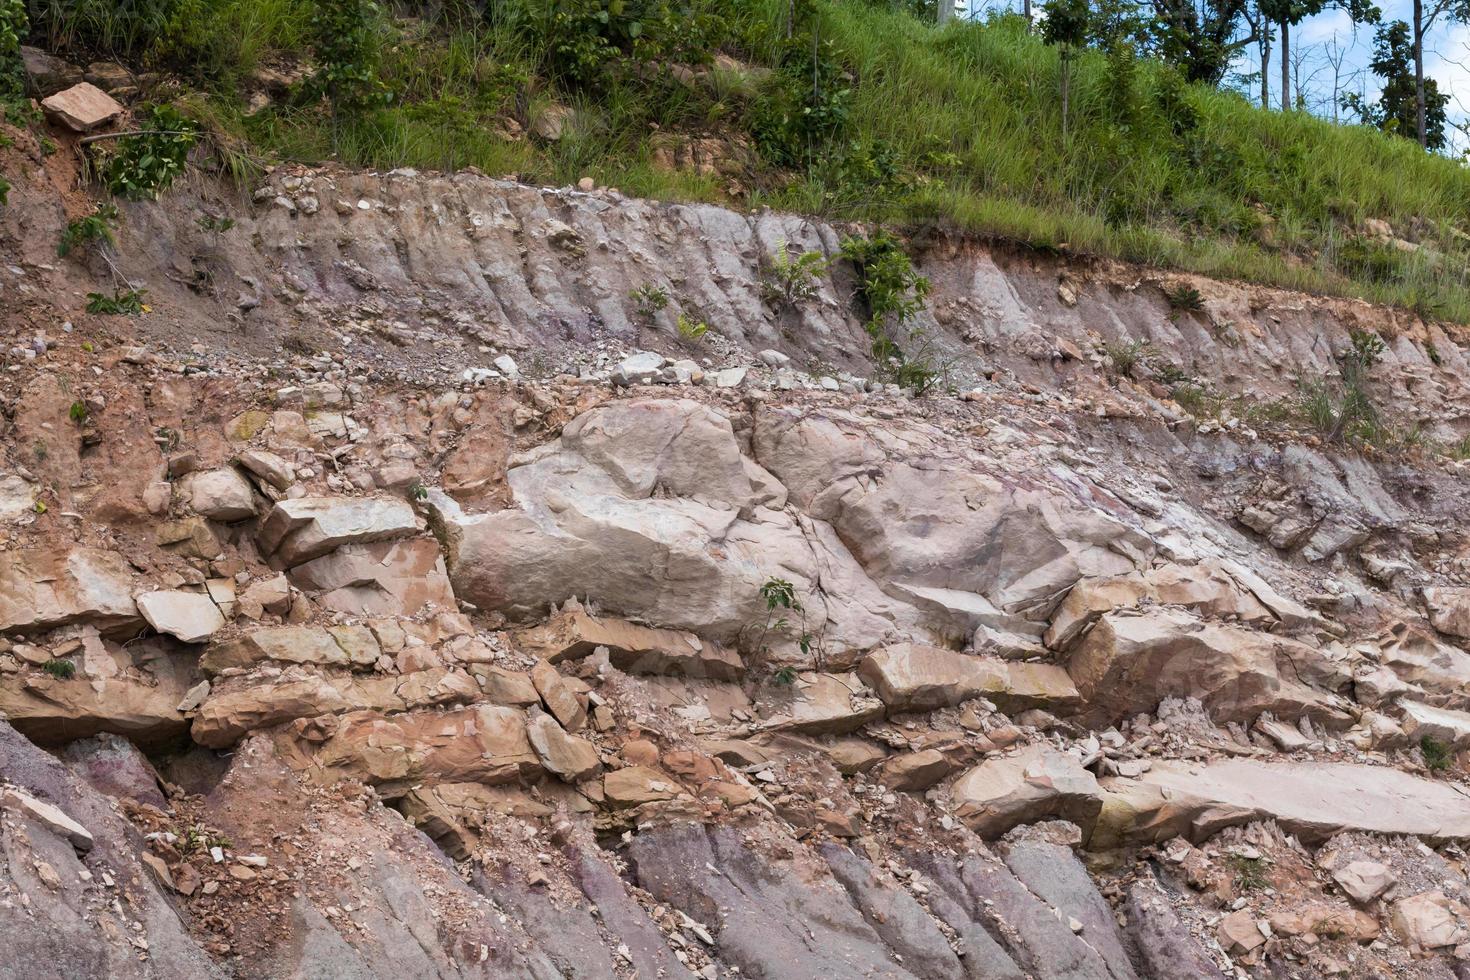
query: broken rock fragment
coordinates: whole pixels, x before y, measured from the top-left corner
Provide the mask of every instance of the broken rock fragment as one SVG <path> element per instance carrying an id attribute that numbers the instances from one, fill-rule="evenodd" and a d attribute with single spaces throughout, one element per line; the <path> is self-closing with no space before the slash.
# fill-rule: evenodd
<path id="1" fill-rule="evenodd" d="M 1045 745 L 1034 745 L 1013 756 L 991 758 L 972 769 L 955 782 L 951 790 L 956 815 L 975 832 L 986 838 L 998 837 L 1019 824 L 1050 818 L 1068 820 L 1082 829 L 1084 839 L 1089 836 L 1103 806 L 1103 796 L 1096 778 L 1072 756 Z"/>

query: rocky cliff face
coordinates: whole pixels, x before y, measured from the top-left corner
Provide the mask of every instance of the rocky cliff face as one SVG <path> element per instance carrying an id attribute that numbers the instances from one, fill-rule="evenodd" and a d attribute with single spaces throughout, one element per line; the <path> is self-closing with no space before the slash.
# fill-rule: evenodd
<path id="1" fill-rule="evenodd" d="M 0 976 L 1093 978 L 1462 976 L 1470 959 L 1470 788 L 1470 583 L 1462 521 L 1470 502 L 1460 465 L 1425 455 L 1367 456 L 1187 416 L 1158 377 L 1110 377 L 1107 344 L 1133 341 L 1247 399 L 1280 395 L 1296 373 L 1327 370 L 1353 328 L 1389 335 L 1372 380 L 1379 403 L 1458 438 L 1466 392 L 1459 338 L 1384 310 L 1202 282 L 1203 310 L 1170 316 L 1161 282 L 1131 271 L 932 242 L 920 263 L 936 282 L 928 338 L 950 360 L 957 392 L 916 398 L 876 383 L 840 268 L 796 308 L 762 301 L 758 260 L 785 242 L 832 251 L 841 232 L 813 222 L 522 187 L 478 177 L 283 173 L 238 207 L 196 190 L 129 209 L 115 264 L 151 292 L 156 310 L 135 321 L 83 317 L 70 300 L 88 270 L 50 258 L 65 201 L 48 188 L 48 168 L 17 185 L 0 227 L 9 320 L 0 445 L 0 917 L 9 941 Z M 646 282 L 666 287 L 673 305 L 640 319 L 627 292 Z M 699 345 L 672 330 L 676 312 L 698 310 L 713 332 Z M 203 207 L 237 221 L 228 232 L 199 230 Z"/>

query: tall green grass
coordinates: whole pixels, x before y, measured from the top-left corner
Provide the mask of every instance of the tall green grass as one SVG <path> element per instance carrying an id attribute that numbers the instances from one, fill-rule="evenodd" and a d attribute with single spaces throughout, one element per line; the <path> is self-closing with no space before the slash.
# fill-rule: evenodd
<path id="1" fill-rule="evenodd" d="M 934 226 L 1207 274 L 1387 302 L 1446 319 L 1470 321 L 1470 172 L 1457 161 L 1424 153 L 1410 141 L 1294 113 L 1264 112 L 1235 94 L 1184 84 L 1165 66 L 1087 52 L 1074 64 L 1068 137 L 1062 137 L 1058 55 L 1014 17 L 983 24 L 954 23 L 943 30 L 868 0 L 815 0 L 817 33 L 850 75 L 847 124 L 808 169 L 784 169 L 756 158 L 741 179 L 744 205 L 766 204 L 839 218 Z M 677 133 L 747 139 L 780 76 L 756 72 L 692 88 L 673 81 L 666 65 L 633 66 L 576 89 L 561 89 L 545 72 L 549 54 L 509 21 L 397 19 L 380 23 L 381 74 L 394 102 L 362 117 L 336 118 L 322 107 L 285 102 L 247 118 L 239 91 L 257 67 L 308 61 L 311 0 L 130 0 L 131 8 L 154 10 L 146 24 L 120 17 L 112 0 L 31 0 L 34 29 L 54 45 L 89 55 L 111 53 L 175 72 L 207 95 L 200 112 L 236 141 L 277 158 L 381 168 L 479 169 L 540 182 L 570 182 L 587 175 L 635 194 L 671 199 L 727 200 L 728 180 L 660 170 L 653 165 L 653 140 Z M 719 49 L 757 67 L 780 64 L 789 0 L 693 0 L 727 18 Z M 528 123 L 552 101 L 575 107 L 575 121 L 556 143 L 502 136 L 507 118 Z M 1386 221 L 1419 250 L 1379 244 L 1360 234 L 1368 218 Z"/>

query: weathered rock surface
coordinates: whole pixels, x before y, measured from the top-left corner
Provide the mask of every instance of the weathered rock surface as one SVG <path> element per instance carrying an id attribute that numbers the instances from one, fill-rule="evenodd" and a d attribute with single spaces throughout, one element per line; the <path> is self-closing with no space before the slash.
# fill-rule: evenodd
<path id="1" fill-rule="evenodd" d="M 19 789 L 0 790 L 0 891 L 28 899 L 0 902 L 0 929 L 4 930 L 6 950 L 0 974 L 17 978 L 40 975 L 139 978 L 205 978 L 225 975 L 192 940 L 177 913 L 137 858 L 134 831 L 107 800 L 51 757 L 29 743 L 5 722 L 0 720 L 0 773 Z M 127 921 L 119 921 L 114 905 L 121 894 L 127 894 Z M 140 958 L 136 939 L 147 943 L 147 958 Z M 43 865 L 54 876 L 55 886 L 46 884 Z M 110 885 L 100 873 L 104 868 L 113 880 Z"/>

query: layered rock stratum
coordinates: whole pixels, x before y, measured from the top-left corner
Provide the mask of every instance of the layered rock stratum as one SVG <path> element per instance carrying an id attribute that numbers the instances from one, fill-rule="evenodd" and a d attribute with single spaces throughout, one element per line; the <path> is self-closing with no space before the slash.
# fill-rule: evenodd
<path id="1" fill-rule="evenodd" d="M 1353 330 L 1379 332 L 1387 346 L 1370 379 L 1383 411 L 1446 442 L 1465 435 L 1465 335 L 1397 311 L 1195 279 L 1204 308 L 1172 316 L 1154 273 L 943 239 L 914 247 L 936 290 L 923 324 L 950 377 L 924 398 L 878 382 L 840 264 L 805 305 L 775 308 L 761 295 L 761 258 L 786 242 L 833 253 L 843 229 L 789 215 L 736 213 L 458 176 L 279 171 L 243 201 L 204 183 L 126 209 L 115 268 L 152 292 L 155 310 L 136 320 L 80 316 L 74 301 L 96 270 L 54 260 L 65 173 L 39 156 L 0 217 L 6 365 L 0 376 L 0 977 L 992 978 L 1455 977 L 1470 971 L 1470 787 L 1470 590 L 1464 465 L 1437 454 L 1360 452 L 1309 434 L 1187 414 L 1158 377 L 1110 374 L 1110 345 L 1138 343 L 1248 405 L 1284 396 L 1296 375 L 1330 371 Z M 645 282 L 668 286 L 675 305 L 642 318 L 627 294 Z M 670 317 L 697 308 L 713 330 L 704 342 L 679 337 Z M 202 232 L 199 211 L 232 215 L 233 230 Z"/>

